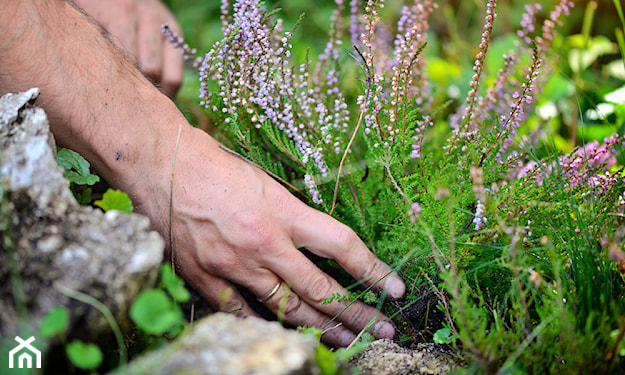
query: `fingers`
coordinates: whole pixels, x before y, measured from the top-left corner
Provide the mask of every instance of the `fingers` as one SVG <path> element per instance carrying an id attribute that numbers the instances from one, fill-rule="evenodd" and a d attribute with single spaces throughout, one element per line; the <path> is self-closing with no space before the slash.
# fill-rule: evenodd
<path id="1" fill-rule="evenodd" d="M 323 342 L 337 346 L 346 346 L 356 337 L 356 333 L 364 329 L 374 317 L 378 325 L 369 330 L 378 338 L 393 338 L 394 328 L 386 322 L 387 318 L 377 310 L 359 301 L 353 302 L 335 302 L 323 305 L 322 301 L 333 294 L 348 295 L 347 291 L 338 283 L 320 270 L 300 252 L 285 241 L 283 247 L 285 252 L 265 251 L 266 256 L 252 263 L 244 264 L 240 262 L 234 264 L 226 262 L 213 266 L 205 264 L 203 268 L 206 273 L 213 268 L 216 274 L 248 289 L 275 314 L 284 321 L 294 326 L 312 326 L 323 329 L 332 328 L 322 335 Z M 282 246 L 279 242 L 274 246 Z"/>
<path id="2" fill-rule="evenodd" d="M 137 59 L 142 71 L 154 82 L 159 83 L 162 79 L 163 60 L 164 48 L 164 39 L 160 32 L 160 17 L 153 12 L 146 12 L 139 21 L 137 28 L 137 41 L 138 39 L 136 54 Z"/>
<path id="3" fill-rule="evenodd" d="M 240 317 L 258 316 L 249 306 L 233 284 L 219 277 L 210 274 L 204 271 L 192 272 L 188 266 L 185 270 L 185 279 L 210 305 L 218 311 L 223 312 L 232 313 Z"/>
<path id="4" fill-rule="evenodd" d="M 313 263 L 297 250 L 293 248 L 281 254 L 274 254 L 266 259 L 267 266 L 281 278 L 288 281 L 294 297 L 302 300 L 301 304 L 288 300 L 284 310 L 285 321 L 295 325 L 313 325 L 319 328 L 326 328 L 333 327 L 338 323 L 343 323 L 340 327 L 330 330 L 325 334 L 324 341 L 337 345 L 344 345 L 347 339 L 355 336 L 347 334 L 349 330 L 353 334 L 363 330 L 374 317 L 377 323 L 372 326 L 371 332 L 377 338 L 393 338 L 394 330 L 392 326 L 386 322 L 387 318 L 378 310 L 359 301 L 352 302 L 348 301 L 339 302 L 335 301 L 324 305 L 323 300 L 335 294 L 345 296 L 349 294 L 339 283 L 316 267 Z M 279 312 L 277 302 L 284 293 L 283 288 L 267 301 L 266 305 L 272 309 Z M 265 285 L 265 289 L 258 292 L 263 293 L 270 289 L 272 285 Z"/>
<path id="5" fill-rule="evenodd" d="M 181 35 L 181 29 L 174 16 L 159 0 L 117 0 L 108 2 L 91 0 L 75 0 L 76 4 L 108 30 L 114 44 L 132 60 L 137 63 L 144 74 L 160 87 L 165 94 L 173 98 L 181 84 L 183 73 L 183 59 L 180 53 L 161 35 L 161 25 L 166 24 L 179 35 Z"/>
<path id="6" fill-rule="evenodd" d="M 262 302 L 282 320 L 294 326 L 305 326 L 321 328 L 330 325 L 331 329 L 325 329 L 322 335 L 322 340 L 329 345 L 346 347 L 356 338 L 356 334 L 337 321 L 332 323 L 332 318 L 324 314 L 313 308 L 302 300 L 285 282 L 279 282 L 277 292 Z"/>
<path id="7" fill-rule="evenodd" d="M 293 240 L 297 247 L 304 247 L 318 255 L 336 260 L 339 264 L 357 280 L 362 282 L 367 286 L 375 284 L 374 290 L 385 289 L 391 298 L 401 298 L 405 292 L 405 285 L 396 273 L 386 264 L 377 258 L 351 229 L 328 215 L 306 207 L 306 213 L 292 222 Z"/>
<path id="8" fill-rule="evenodd" d="M 178 50 L 162 36 L 161 30 L 162 24 L 167 24 L 170 29 L 180 35 L 182 34 L 181 29 L 173 16 L 165 7 L 160 4 L 156 4 L 139 19 L 137 34 L 137 56 L 139 64 L 146 75 L 155 82 L 166 95 L 173 98 L 181 85 L 184 65 L 183 58 Z"/>

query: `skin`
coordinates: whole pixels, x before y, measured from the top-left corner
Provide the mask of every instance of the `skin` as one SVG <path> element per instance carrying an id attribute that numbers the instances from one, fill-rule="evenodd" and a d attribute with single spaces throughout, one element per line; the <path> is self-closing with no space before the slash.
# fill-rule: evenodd
<path id="1" fill-rule="evenodd" d="M 134 202 L 136 211 L 150 217 L 153 227 L 170 243 L 167 252 L 186 281 L 220 311 L 230 311 L 242 316 L 256 316 L 233 285 L 244 286 L 260 298 L 264 297 L 283 279 L 279 291 L 263 303 L 276 314 L 280 310 L 281 300 L 286 301 L 285 321 L 291 324 L 323 327 L 347 306 L 347 302 L 321 305 L 322 299 L 335 293 L 346 294 L 345 289 L 306 258 L 298 249 L 303 247 L 320 256 L 334 259 L 355 278 L 369 285 L 381 279 L 378 290 L 383 287 L 392 299 L 404 295 L 405 285 L 389 266 L 377 259 L 351 229 L 328 216 L 305 205 L 263 172 L 220 148 L 219 143 L 206 133 L 189 125 L 172 101 L 147 80 L 83 15 L 61 0 L 2 0 L 3 15 L 0 19 L 0 94 L 22 91 L 34 86 L 42 89 L 38 102 L 47 112 L 57 144 L 77 151 L 90 161 L 95 170 L 113 186 L 127 192 Z M 357 301 L 335 319 L 321 337 L 328 345 L 347 346 L 374 316 L 377 320 L 371 330 L 377 338 L 391 338 L 395 331 L 380 312 Z M 170 214 L 170 188 L 172 169 L 178 134 L 180 134 L 173 186 L 173 210 Z"/>
<path id="2" fill-rule="evenodd" d="M 158 32 L 163 24 L 167 24 L 177 35 L 182 35 L 181 28 L 172 13 L 159 0 L 75 0 L 74 3 L 92 17 L 110 33 L 112 41 L 121 51 L 141 68 L 142 72 L 150 78 L 164 93 L 173 98 L 181 85 L 183 69 L 183 62 L 181 54 L 171 46 L 169 42 Z"/>

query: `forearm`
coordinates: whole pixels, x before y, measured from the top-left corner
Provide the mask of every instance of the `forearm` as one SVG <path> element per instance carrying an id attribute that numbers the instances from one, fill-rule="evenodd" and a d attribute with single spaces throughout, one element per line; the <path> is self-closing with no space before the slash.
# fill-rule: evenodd
<path id="1" fill-rule="evenodd" d="M 0 18 L 0 31 L 4 37 L 0 41 L 0 93 L 20 91 L 36 86 L 42 90 L 39 103 L 47 112 L 57 144 L 71 148 L 85 156 L 99 173 L 112 184 L 120 188 L 132 188 L 143 177 L 144 171 L 170 168 L 175 146 L 176 134 L 180 125 L 189 127 L 173 103 L 156 89 L 82 14 L 60 0 L 3 1 L 3 14 Z"/>

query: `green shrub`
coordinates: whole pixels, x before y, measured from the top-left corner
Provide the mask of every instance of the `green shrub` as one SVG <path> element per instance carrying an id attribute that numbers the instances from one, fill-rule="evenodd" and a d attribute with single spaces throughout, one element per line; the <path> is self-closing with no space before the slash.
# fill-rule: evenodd
<path id="1" fill-rule="evenodd" d="M 416 336 L 406 329 L 402 341 L 414 341 L 422 337 L 454 344 L 467 357 L 467 372 L 560 373 L 618 372 L 623 366 L 622 353 L 625 331 L 623 224 L 625 182 L 622 169 L 624 109 L 616 102 L 613 114 L 603 119 L 600 131 L 564 140 L 559 132 L 566 121 L 545 113 L 545 108 L 564 108 L 572 96 L 562 75 L 569 68 L 556 64 L 551 51 L 565 39 L 556 36 L 556 28 L 566 17 L 572 4 L 560 0 L 549 13 L 536 4 L 526 6 L 519 29 L 498 35 L 495 31 L 497 1 L 486 2 L 484 23 L 471 66 L 459 67 L 429 52 L 429 16 L 437 7 L 435 2 L 422 0 L 405 6 L 393 26 L 381 22 L 394 17 L 383 15 L 383 1 L 336 3 L 325 51 L 317 58 L 295 62 L 291 55 L 294 30 L 285 31 L 285 24 L 256 0 L 239 0 L 222 14 L 224 37 L 209 50 L 199 68 L 202 104 L 219 125 L 217 137 L 229 147 L 270 173 L 308 203 L 350 225 L 382 260 L 395 266 L 410 287 L 406 307 L 384 306 L 388 315 L 400 317 L 403 309 L 420 299 L 418 291 L 431 287 L 447 320 L 441 330 Z M 353 83 L 340 84 L 356 75 L 361 79 L 361 93 L 352 101 Z M 353 296 L 328 296 L 329 301 Z M 353 44 L 349 56 L 341 50 Z M 584 66 L 571 64 L 578 74 Z M 581 140 L 580 147 L 569 147 Z"/>

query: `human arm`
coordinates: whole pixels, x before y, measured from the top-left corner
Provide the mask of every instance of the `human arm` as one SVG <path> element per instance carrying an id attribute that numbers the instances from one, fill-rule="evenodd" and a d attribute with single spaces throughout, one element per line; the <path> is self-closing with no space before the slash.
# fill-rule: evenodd
<path id="1" fill-rule="evenodd" d="M 284 319 L 291 324 L 322 327 L 347 306 L 347 301 L 321 305 L 321 300 L 335 293 L 346 294 L 345 289 L 319 269 L 297 249 L 304 247 L 318 255 L 334 259 L 353 276 L 369 285 L 383 278 L 377 285 L 386 287 L 391 297 L 400 297 L 406 288 L 394 272 L 371 253 L 352 230 L 328 216 L 305 205 L 260 170 L 225 151 L 207 134 L 190 126 L 172 102 L 139 73 L 134 67 L 83 15 L 59 0 L 26 0 L 17 2 L 4 2 L 4 15 L 0 20 L 0 31 L 5 37 L 0 43 L 0 94 L 38 86 L 41 90 L 40 103 L 47 112 L 57 143 L 81 153 L 110 184 L 129 193 L 138 211 L 150 217 L 153 227 L 168 241 L 172 232 L 170 253 L 184 279 L 221 311 L 237 311 L 241 315 L 255 315 L 233 285 L 245 286 L 260 298 L 267 295 L 280 280 L 285 280 L 279 291 L 264 304 L 277 314 L 281 309 L 281 296 L 288 292 Z M 360 302 L 355 302 L 336 319 L 344 325 L 325 333 L 322 339 L 331 344 L 344 345 L 375 316 L 380 322 L 386 319 L 380 312 Z M 392 326 L 381 324 L 375 331 L 376 337 L 390 337 L 394 334 Z M 174 154 L 176 159 L 173 183 L 173 209 L 170 213 L 170 187 Z"/>

